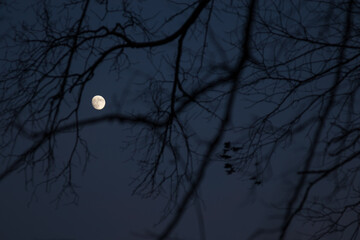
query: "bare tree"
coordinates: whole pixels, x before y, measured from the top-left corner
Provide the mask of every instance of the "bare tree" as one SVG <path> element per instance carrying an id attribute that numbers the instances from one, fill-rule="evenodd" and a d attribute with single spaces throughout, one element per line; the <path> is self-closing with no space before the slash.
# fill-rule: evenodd
<path id="1" fill-rule="evenodd" d="M 288 158 L 282 160 L 291 174 L 290 198 L 285 198 L 279 203 L 287 205 L 281 212 L 282 224 L 274 229 L 261 229 L 254 234 L 253 239 L 263 234 L 275 234 L 280 239 L 285 239 L 291 226 L 299 219 L 314 224 L 315 230 L 309 234 L 315 239 L 325 238 L 333 234 L 344 234 L 356 239 L 358 234 L 359 194 L 358 177 L 359 163 L 359 112 L 357 108 L 359 81 L 359 19 L 355 17 L 359 12 L 360 2 L 354 0 L 324 1 L 309 0 L 271 1 L 220 1 L 210 0 L 188 1 L 166 1 L 165 11 L 153 12 L 146 1 L 68 1 L 60 3 L 56 1 L 38 1 L 32 5 L 35 18 L 17 28 L 2 42 L 1 75 L 1 144 L 2 160 L 0 181 L 20 170 L 26 174 L 26 183 L 33 182 L 34 169 L 42 169 L 43 181 L 34 183 L 36 187 L 61 183 L 58 200 L 70 192 L 76 202 L 78 198 L 73 177 L 75 163 L 84 166 L 91 155 L 81 131 L 90 125 L 106 121 L 114 121 L 129 125 L 136 131 L 134 141 L 129 141 L 141 172 L 133 192 L 152 197 L 164 192 L 169 196 L 167 224 L 157 239 L 168 239 L 189 205 L 196 197 L 205 173 L 212 162 L 222 161 L 228 174 L 236 174 L 251 181 L 256 186 L 268 183 L 267 174 L 271 169 L 278 153 L 288 153 Z M 117 111 L 94 118 L 81 118 L 80 109 L 86 87 L 104 68 L 121 77 L 136 70 L 134 62 L 139 58 L 144 60 L 150 72 L 142 75 L 137 90 L 142 96 L 142 105 L 146 104 L 146 111 L 129 110 L 124 105 Z M 57 152 L 62 151 L 56 144 L 63 134 L 72 136 L 73 142 L 64 161 L 56 158 Z M 194 121 L 206 121 L 212 128 L 205 134 L 194 128 Z M 253 119 L 242 120 L 243 116 L 253 114 Z M 317 191 L 325 182 L 327 187 Z M 302 151 L 294 151 L 301 146 Z"/>

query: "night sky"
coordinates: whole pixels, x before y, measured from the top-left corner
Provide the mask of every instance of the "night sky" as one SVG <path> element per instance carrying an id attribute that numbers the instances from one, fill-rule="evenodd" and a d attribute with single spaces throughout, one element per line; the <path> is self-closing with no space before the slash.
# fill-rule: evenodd
<path id="1" fill-rule="evenodd" d="M 334 5 L 312 1 L 253 1 L 206 1 L 176 1 L 154 0 L 122 1 L 73 1 L 75 6 L 66 8 L 58 1 L 0 1 L 1 71 L 1 155 L 0 174 L 4 173 L 17 158 L 11 155 L 21 154 L 38 141 L 40 135 L 25 134 L 50 131 L 54 161 L 49 175 L 45 174 L 49 157 L 34 164 L 44 152 L 50 154 L 46 142 L 27 160 L 0 180 L 0 240 L 157 239 L 172 219 L 195 179 L 204 159 L 209 159 L 200 183 L 168 239 L 200 240 L 273 239 L 281 239 L 278 234 L 283 230 L 288 206 L 295 208 L 306 191 L 306 187 L 316 182 L 302 210 L 292 221 L 284 239 L 308 239 L 327 224 L 323 222 L 304 222 L 317 202 L 343 207 L 349 201 L 360 199 L 357 172 L 360 168 L 355 162 L 347 163 L 348 155 L 358 159 L 359 112 L 356 108 L 360 57 L 356 53 L 360 48 L 355 33 L 360 20 L 347 14 L 349 5 L 353 8 L 352 16 L 360 11 L 360 1 L 333 1 Z M 117 116 L 131 119 L 140 116 L 161 121 L 168 118 L 173 120 L 156 177 L 156 184 L 166 179 L 165 184 L 151 190 L 151 176 L 138 188 L 161 148 L 163 127 L 150 126 L 146 123 L 118 120 Z M 44 49 L 30 53 L 25 46 L 40 47 L 21 41 L 27 38 L 51 40 L 50 35 L 59 37 L 59 47 L 36 71 L 31 67 L 21 75 L 12 75 L 11 69 L 24 68 Z M 83 31 L 84 36 L 107 34 L 117 25 L 126 26 L 125 36 L 116 35 L 85 44 L 72 53 L 72 41 L 82 42 L 85 38 L 63 40 L 59 36 Z M 176 32 L 204 2 L 206 6 L 186 33 L 163 45 L 155 42 Z M 70 172 L 65 172 L 56 180 L 41 185 L 68 165 L 78 134 L 86 145 L 78 145 L 71 163 L 71 189 L 62 190 Z M 53 104 L 64 80 L 64 92 L 59 98 L 64 100 L 58 114 L 58 127 L 53 134 L 47 119 L 55 115 Z M 127 45 L 107 55 L 92 72 L 77 76 L 94 63 L 101 54 L 117 44 Z M 330 169 L 340 163 L 339 172 L 330 172 L 320 181 L 312 173 L 302 180 L 301 170 L 308 174 L 313 169 Z M 350 239 L 359 223 L 355 221 L 340 234 L 324 235 L 324 239 Z M 26 103 L 32 89 L 21 92 L 22 84 L 29 86 L 47 71 L 51 71 L 34 90 L 36 94 Z M 106 106 L 101 112 L 92 107 L 91 100 L 96 94 L 106 98 Z M 67 51 L 75 56 L 67 70 L 65 60 L 58 67 L 55 60 Z M 223 82 L 194 98 L 188 95 L 219 79 Z M 83 27 L 70 29 L 81 17 L 83 6 L 88 6 Z M 341 221 L 350 222 L 358 212 L 359 203 Z M 44 21 L 49 18 L 48 25 L 57 31 L 46 33 Z M 179 70 L 176 64 L 181 42 L 182 52 Z M 179 82 L 176 86 L 176 94 L 172 96 L 176 70 Z M 260 229 L 273 229 L 263 235 L 252 235 Z M 190 147 L 186 145 L 182 127 L 189 139 Z M 38 110 L 38 118 L 25 120 Z M 14 121 L 8 121 L 12 113 L 19 113 Z M 228 121 L 225 116 L 233 95 Z M 52 76 L 63 76 L 66 71 L 69 75 L 66 80 Z M 165 179 L 174 170 L 178 175 Z M 156 45 L 142 47 L 152 40 Z M 19 137 L 14 138 L 18 129 L 22 126 Z M 290 122 L 298 113 L 302 117 Z M 172 109 L 181 109 L 174 116 Z M 91 33 L 85 33 L 90 29 L 99 29 Z M 16 104 L 25 106 L 20 111 Z M 189 171 L 182 175 L 176 171 Z M 219 132 L 225 121 L 227 125 Z M 78 133 L 76 123 L 80 123 Z"/>

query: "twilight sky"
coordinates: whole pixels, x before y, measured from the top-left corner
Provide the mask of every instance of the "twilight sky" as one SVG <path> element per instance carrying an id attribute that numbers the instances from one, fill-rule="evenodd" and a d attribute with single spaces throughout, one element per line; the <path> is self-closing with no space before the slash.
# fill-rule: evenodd
<path id="1" fill-rule="evenodd" d="M 28 52 L 23 45 L 15 46 L 7 34 L 16 28 L 26 31 L 33 27 L 34 36 L 21 33 L 15 39 L 43 37 L 60 49 L 53 51 L 46 63 L 36 70 L 25 71 L 17 85 L 26 85 L 45 72 L 50 71 L 34 90 L 39 91 L 16 119 L 31 133 L 50 128 L 45 121 L 47 115 L 63 117 L 58 126 L 61 130 L 54 139 L 54 174 L 68 163 L 79 134 L 91 154 L 86 162 L 86 149 L 78 147 L 71 162 L 71 177 L 76 194 L 61 194 L 63 175 L 51 185 L 36 185 L 45 180 L 46 161 L 39 163 L 32 171 L 19 169 L 0 181 L 0 239 L 15 240 L 152 239 L 163 230 L 174 215 L 169 209 L 177 205 L 196 178 L 197 169 L 201 169 L 202 161 L 223 123 L 228 122 L 213 149 L 200 186 L 169 239 L 200 240 L 225 240 L 247 239 L 260 228 L 278 228 L 282 225 L 287 206 L 296 206 L 309 183 L 316 182 L 310 200 L 331 196 L 332 187 L 341 189 L 343 179 L 334 173 L 328 182 L 301 177 L 305 159 L 309 159 L 311 169 L 331 169 L 349 149 L 335 161 L 312 161 L 313 157 L 319 160 L 326 142 L 322 142 L 317 149 L 312 150 L 315 133 L 332 143 L 338 132 L 331 127 L 344 122 L 345 117 L 336 118 L 347 103 L 341 96 L 351 96 L 354 103 L 358 97 L 357 90 L 347 92 L 347 86 L 336 91 L 330 80 L 335 79 L 334 86 L 341 86 L 342 62 L 348 52 L 341 50 L 357 43 L 350 41 L 352 34 L 341 21 L 332 28 L 322 27 L 321 22 L 331 23 L 332 19 L 343 19 L 342 8 L 311 1 L 281 1 L 277 3 L 259 0 L 254 12 L 247 11 L 248 1 L 209 1 L 208 5 L 185 34 L 181 33 L 163 46 L 157 39 L 165 39 L 180 28 L 205 1 L 176 1 L 154 0 L 123 1 L 123 5 L 109 0 L 108 15 L 104 14 L 107 1 L 90 1 L 86 14 L 83 27 L 70 29 L 76 18 L 81 20 L 82 12 L 78 7 L 63 9 L 57 1 L 12 1 L 0 1 L 1 47 L 3 62 L 21 58 L 16 64 L 6 63 L 7 68 L 18 67 L 37 58 L 38 51 Z M 161 121 L 169 115 L 171 134 L 142 123 L 118 122 L 110 118 L 86 125 L 88 119 L 98 119 L 117 114 L 128 117 L 143 116 Z M 317 231 L 318 225 L 304 224 L 303 219 L 294 218 L 285 239 L 300 240 Z M 4 134 L 1 142 L 4 155 L 19 154 L 37 141 L 38 134 L 28 138 L 20 134 L 12 149 L 3 147 L 5 142 L 15 141 L 11 136 Z M 67 72 L 63 102 L 58 113 L 51 110 L 59 95 L 48 97 L 62 85 L 56 83 L 63 72 Z M 146 192 L 152 186 L 145 184 L 134 194 L 137 185 L 144 178 L 151 183 L 151 175 L 157 181 L 169 181 L 153 191 L 151 196 Z M 30 93 L 17 94 L 17 88 L 4 84 L 0 90 L 5 92 L 1 97 L 14 95 L 25 102 Z M 106 107 L 100 111 L 93 109 L 91 100 L 96 94 L 106 98 Z M 158 150 L 162 155 L 158 171 L 144 177 L 148 167 L 155 162 Z M 73 57 L 69 69 L 64 61 L 58 66 L 55 60 L 67 51 Z M 34 108 L 46 114 L 30 122 L 25 119 Z M 346 62 L 349 73 L 344 75 L 350 79 L 357 70 L 350 64 L 357 56 Z M 96 59 L 113 46 L 118 46 L 117 51 L 112 51 L 97 65 Z M 1 113 L 13 107 L 6 101 L 0 102 Z M 82 37 L 63 40 L 61 36 L 76 33 Z M 50 26 L 59 30 L 45 33 L 47 16 Z M 3 160 L 0 174 L 11 164 L 10 160 Z M 75 135 L 74 120 L 83 123 Z M 40 158 L 42 151 L 46 151 L 46 144 L 33 156 Z M 162 133 L 167 144 L 162 153 L 161 144 Z M 209 84 L 209 89 L 196 95 L 196 91 Z M 235 174 L 227 174 L 225 166 L 234 168 Z M 174 169 L 187 174 L 168 175 Z M 73 53 L 71 43 L 82 45 Z M 234 150 L 223 151 L 229 141 Z M 179 198 L 174 200 L 174 188 L 178 188 Z M 316 131 L 318 125 L 322 125 L 327 132 Z M 94 72 L 86 71 L 91 64 L 95 64 Z M 349 119 L 359 112 L 350 109 Z M 98 36 L 84 45 L 88 40 L 84 36 Z M 249 25 L 251 38 L 245 37 Z M 246 21 L 253 15 L 253 25 Z M 339 239 L 337 234 L 325 239 Z M 278 141 L 276 149 L 272 150 L 273 143 Z M 351 16 L 343 21 L 349 25 Z M 226 115 L 228 105 L 232 115 Z M 47 2 L 48 12 L 42 10 Z M 144 47 L 150 40 L 154 45 Z M 291 122 L 298 113 L 301 117 Z M 112 12 L 115 6 L 122 10 Z M 300 183 L 298 194 L 294 189 Z M 344 221 L 352 218 L 347 214 Z M 2 133 L 6 132 L 2 122 Z M 340 97 L 332 98 L 337 92 Z M 190 146 L 185 145 L 188 137 Z M 335 123 L 327 119 L 336 119 Z"/>
<path id="2" fill-rule="evenodd" d="M 28 239 L 33 240 L 42 240 L 121 239 L 142 239 L 150 233 L 158 233 L 164 225 L 159 224 L 167 201 L 166 195 L 148 199 L 136 195 L 132 196 L 132 191 L 134 187 L 131 183 L 137 172 L 135 163 L 130 159 L 134 150 L 128 150 L 123 144 L 132 135 L 129 126 L 120 126 L 116 123 L 105 122 L 85 127 L 82 131 L 83 138 L 87 141 L 90 151 L 93 156 L 87 165 L 86 171 L 82 174 L 80 166 L 75 178 L 78 185 L 79 205 L 66 205 L 66 200 L 57 206 L 53 201 L 57 196 L 58 189 L 54 187 L 46 193 L 42 186 L 34 197 L 31 185 L 26 189 L 24 185 L 24 178 L 22 173 L 14 174 L 0 183 L 1 196 L 0 201 L 1 210 L 0 221 L 0 238 L 10 240 Z M 262 207 L 256 201 L 256 194 L 252 195 L 248 191 L 252 184 L 243 183 L 235 175 L 228 176 L 223 167 L 223 163 L 213 163 L 201 188 L 201 206 L 206 234 L 206 239 L 239 239 L 245 236 L 267 216 L 263 214 Z M 80 111 L 81 118 L 95 117 L 125 108 L 135 112 L 142 111 L 144 107 L 141 102 L 134 102 L 132 94 L 139 94 L 136 90 L 141 81 L 151 75 L 152 68 L 147 66 L 148 62 L 140 58 L 136 58 L 136 52 L 134 52 L 136 62 L 130 72 L 119 76 L 107 72 L 106 68 L 99 71 L 88 85 L 83 95 Z M 180 239 L 199 239 L 200 235 L 197 209 L 192 203 L 188 211 L 176 230 L 176 235 Z M 11 11 L 2 23 L 3 29 L 10 25 L 6 22 L 10 19 L 15 23 L 20 19 L 28 19 L 33 20 L 31 10 L 23 11 L 15 9 L 10 9 Z M 105 109 L 101 111 L 94 110 L 91 105 L 91 98 L 98 94 L 105 96 L 107 103 Z M 156 4 L 144 1 L 146 13 L 157 12 L 162 5 L 162 11 L 168 11 L 163 1 L 155 1 Z M 58 143 L 59 149 L 66 149 L 71 147 L 71 137 L 64 136 Z M 194 119 L 198 122 L 194 126 L 203 132 L 205 138 L 209 127 L 200 119 Z M 26 3 L 20 1 L 16 8 L 22 9 Z M 60 151 L 56 158 L 63 157 Z M 135 79 L 138 83 L 134 84 Z"/>

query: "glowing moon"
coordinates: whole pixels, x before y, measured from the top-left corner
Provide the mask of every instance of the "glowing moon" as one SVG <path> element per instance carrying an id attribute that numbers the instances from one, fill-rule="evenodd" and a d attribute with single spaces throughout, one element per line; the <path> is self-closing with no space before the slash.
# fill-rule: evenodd
<path id="1" fill-rule="evenodd" d="M 97 95 L 93 97 L 92 100 L 92 106 L 97 110 L 102 110 L 105 106 L 106 102 L 104 98 L 102 96 L 98 95 Z"/>

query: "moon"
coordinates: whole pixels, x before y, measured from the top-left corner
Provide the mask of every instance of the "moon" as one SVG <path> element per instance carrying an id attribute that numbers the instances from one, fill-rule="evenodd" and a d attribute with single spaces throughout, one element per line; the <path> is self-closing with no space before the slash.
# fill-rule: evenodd
<path id="1" fill-rule="evenodd" d="M 98 95 L 97 95 L 93 97 L 92 100 L 92 106 L 97 110 L 102 110 L 105 106 L 106 102 L 104 98 L 102 96 Z"/>

